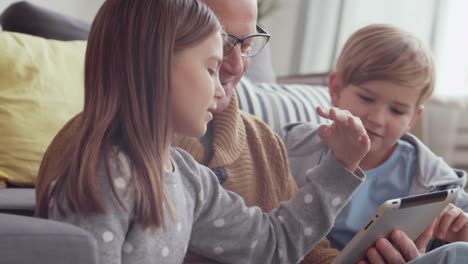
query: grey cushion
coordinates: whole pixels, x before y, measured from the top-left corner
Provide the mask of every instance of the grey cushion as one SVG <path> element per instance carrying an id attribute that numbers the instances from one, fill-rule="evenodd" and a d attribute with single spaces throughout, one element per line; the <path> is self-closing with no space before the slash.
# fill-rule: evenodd
<path id="1" fill-rule="evenodd" d="M 97 246 L 95 239 L 85 231 L 77 227 L 71 225 L 43 219 L 21 216 L 4 214 L 0 214 L 0 263 L 16 264 L 39 263 L 44 263 L 53 264 L 57 263 L 78 264 L 91 264 L 98 263 Z"/>
<path id="2" fill-rule="evenodd" d="M 327 87 L 325 86 L 293 85 L 291 84 L 283 85 L 271 83 L 263 83 L 255 84 L 248 79 L 244 77 L 236 89 L 239 102 L 239 108 L 260 118 L 276 132 L 280 133 L 283 126 L 289 123 L 298 122 L 310 122 L 318 124 L 325 124 L 330 122 L 316 114 L 315 107 L 320 106 L 326 109 L 331 108 L 331 103 Z"/>
<path id="3" fill-rule="evenodd" d="M 0 23 L 4 31 L 9 31 L 23 33 L 42 37 L 50 39 L 63 40 L 87 40 L 90 29 L 90 24 L 84 21 L 67 16 L 32 4 L 26 1 L 21 1 L 11 5 L 4 11 L 0 17 Z"/>
<path id="4" fill-rule="evenodd" d="M 35 188 L 7 188 L 5 189 L 0 189 L 0 212 L 4 212 L 9 210 L 28 211 L 34 212 L 35 206 Z"/>

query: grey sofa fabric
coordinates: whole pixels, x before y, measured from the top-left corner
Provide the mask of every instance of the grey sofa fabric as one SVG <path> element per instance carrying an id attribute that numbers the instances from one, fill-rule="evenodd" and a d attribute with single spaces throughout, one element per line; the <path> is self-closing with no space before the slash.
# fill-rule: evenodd
<path id="1" fill-rule="evenodd" d="M 32 216 L 34 214 L 35 206 L 35 189 L 31 188 L 7 188 L 5 189 L 0 189 L 0 213 L 6 213 Z"/>
<path id="2" fill-rule="evenodd" d="M 81 229 L 71 225 L 48 220 L 15 215 L 0 214 L 0 263 L 11 264 L 46 263 L 49 264 L 98 264 L 97 246 L 96 241 L 88 233 Z"/>
<path id="3" fill-rule="evenodd" d="M 0 24 L 4 31 L 10 31 L 43 37 L 48 39 L 65 40 L 86 40 L 88 37 L 90 29 L 90 24 L 84 21 L 77 19 L 52 11 L 48 9 L 37 6 L 26 1 L 22 1 L 14 3 L 4 10 L 0 17 Z"/>

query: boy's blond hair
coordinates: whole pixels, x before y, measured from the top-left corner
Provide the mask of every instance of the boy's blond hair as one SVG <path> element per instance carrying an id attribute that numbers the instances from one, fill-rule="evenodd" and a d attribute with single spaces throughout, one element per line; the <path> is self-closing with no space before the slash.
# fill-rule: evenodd
<path id="1" fill-rule="evenodd" d="M 352 34 L 345 44 L 337 61 L 335 70 L 337 75 L 337 80 L 340 86 L 344 87 L 348 85 L 359 85 L 365 82 L 374 80 L 387 81 L 403 86 L 413 88 L 417 88 L 421 90 L 420 96 L 417 103 L 419 105 L 423 104 L 432 94 L 435 82 L 435 68 L 430 50 L 418 39 L 408 32 L 390 25 L 380 24 L 373 24 L 362 28 Z"/>

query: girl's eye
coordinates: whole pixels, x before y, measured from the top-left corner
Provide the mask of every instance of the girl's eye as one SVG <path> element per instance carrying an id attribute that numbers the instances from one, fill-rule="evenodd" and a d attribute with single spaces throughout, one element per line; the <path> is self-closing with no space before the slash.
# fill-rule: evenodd
<path id="1" fill-rule="evenodd" d="M 359 95 L 359 97 L 362 101 L 367 102 L 373 102 L 373 98 L 368 96 L 363 95 Z"/>

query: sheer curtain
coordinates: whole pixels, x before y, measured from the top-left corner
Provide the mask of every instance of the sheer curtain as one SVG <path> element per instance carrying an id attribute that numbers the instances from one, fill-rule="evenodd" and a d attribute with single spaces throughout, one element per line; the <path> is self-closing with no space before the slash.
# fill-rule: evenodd
<path id="1" fill-rule="evenodd" d="M 468 25 L 468 0 L 395 0 L 391 1 L 385 0 L 293 0 L 296 11 L 283 14 L 285 16 L 289 15 L 296 23 L 288 25 L 288 31 L 274 32 L 276 36 L 289 34 L 286 38 L 272 39 L 273 45 L 273 60 L 276 67 L 281 66 L 278 72 L 282 74 L 293 74 L 321 72 L 328 71 L 332 66 L 340 49 L 350 34 L 359 28 L 371 23 L 390 23 L 408 30 L 424 41 L 433 51 L 437 68 L 437 81 L 435 95 L 439 97 L 460 97 L 460 95 L 468 96 L 468 33 L 466 29 Z M 269 26 L 274 30 L 278 27 L 284 26 L 284 20 L 277 19 Z M 282 48 L 278 50 L 276 41 L 282 43 Z M 284 55 L 280 60 L 274 56 Z"/>
<path id="2" fill-rule="evenodd" d="M 464 0 L 443 0 L 440 5 L 440 11 L 436 31 L 436 36 L 434 44 L 434 53 L 436 61 L 438 76 L 435 93 L 437 95 L 451 97 L 468 96 L 468 33 L 467 29 L 468 23 L 468 1 Z"/>

